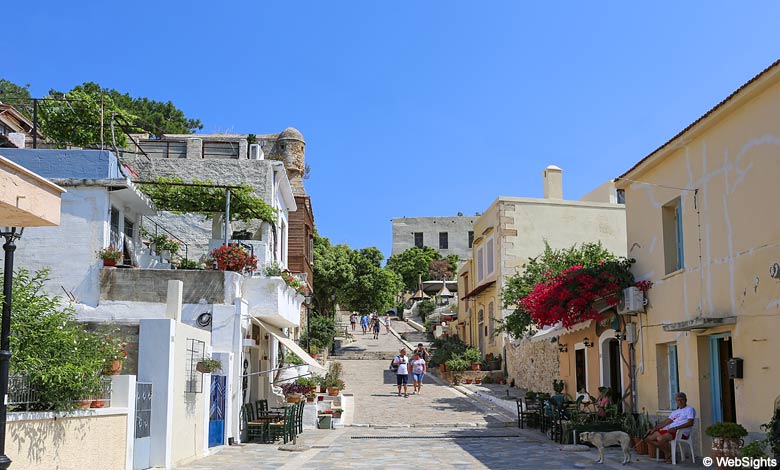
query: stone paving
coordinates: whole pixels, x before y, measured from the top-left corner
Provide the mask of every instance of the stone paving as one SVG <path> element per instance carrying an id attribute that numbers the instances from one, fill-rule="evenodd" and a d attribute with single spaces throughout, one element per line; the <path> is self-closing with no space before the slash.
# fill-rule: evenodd
<path id="1" fill-rule="evenodd" d="M 214 455 L 176 467 L 183 470 L 239 469 L 398 469 L 413 468 L 436 469 L 566 469 L 578 468 L 607 469 L 623 468 L 619 448 L 609 448 L 606 452 L 606 465 L 595 464 L 596 452 L 592 449 L 580 452 L 563 451 L 537 430 L 521 430 L 516 427 L 516 416 L 498 407 L 485 406 L 475 395 L 467 396 L 434 378 L 426 376 L 422 395 L 398 398 L 394 374 L 388 369 L 390 361 L 402 344 L 394 335 L 381 333 L 379 340 L 373 340 L 371 335 L 363 336 L 360 330 L 344 356 L 333 358 L 343 362 L 347 387 L 345 392 L 353 394 L 355 404 L 353 426 L 334 430 L 306 430 L 297 441 L 308 446 L 309 450 L 293 453 L 278 450 L 278 445 L 248 444 L 220 447 Z M 631 466 L 646 469 L 670 467 L 643 456 L 632 455 Z M 378 356 L 386 354 L 386 359 L 354 359 L 369 351 Z M 394 321 L 393 330 L 406 331 L 407 325 Z"/>

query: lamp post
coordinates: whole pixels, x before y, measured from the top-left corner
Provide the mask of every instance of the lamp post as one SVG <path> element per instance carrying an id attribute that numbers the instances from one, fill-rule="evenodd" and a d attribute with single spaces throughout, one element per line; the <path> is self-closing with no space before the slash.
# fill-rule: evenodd
<path id="1" fill-rule="evenodd" d="M 305 295 L 306 314 L 307 324 L 307 353 L 311 355 L 310 342 L 311 344 L 310 337 L 310 330 L 311 332 L 310 323 L 310 308 L 312 300 L 312 295 L 313 294 L 309 293 Z"/>
<path id="2" fill-rule="evenodd" d="M 13 270 L 14 253 L 16 249 L 15 240 L 21 237 L 24 228 L 10 227 L 0 227 L 0 235 L 6 240 L 3 246 L 4 254 L 3 291 L 2 319 L 0 323 L 0 399 L 0 445 L 0 469 L 5 470 L 10 466 L 11 460 L 5 454 L 5 446 L 7 411 L 7 399 L 9 376 L 9 362 L 11 357 L 9 340 L 11 317 Z"/>

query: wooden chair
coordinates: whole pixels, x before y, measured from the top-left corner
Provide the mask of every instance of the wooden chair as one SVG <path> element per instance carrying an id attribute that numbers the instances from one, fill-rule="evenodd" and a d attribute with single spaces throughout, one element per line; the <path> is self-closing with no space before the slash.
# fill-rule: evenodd
<path id="1" fill-rule="evenodd" d="M 297 405 L 293 405 L 285 408 L 284 416 L 281 420 L 269 423 L 269 431 L 270 439 L 274 441 L 279 438 L 282 438 L 284 443 L 287 443 L 288 441 L 293 439 L 295 431 L 295 418 L 297 409 Z"/>
<path id="2" fill-rule="evenodd" d="M 296 429 L 298 434 L 303 433 L 303 417 L 304 407 L 307 401 L 303 400 L 298 403 L 298 408 L 296 412 Z"/>
<path id="3" fill-rule="evenodd" d="M 255 412 L 255 408 L 251 403 L 247 403 L 242 406 L 242 413 L 244 420 L 248 440 L 253 440 L 257 438 L 264 442 L 267 440 L 268 432 L 268 422 L 256 422 L 257 417 Z"/>
<path id="4" fill-rule="evenodd" d="M 526 423 L 531 427 L 538 425 L 538 417 L 537 406 L 535 401 L 523 398 L 521 399 L 516 399 L 518 415 L 518 427 L 523 429 Z"/>
<path id="5" fill-rule="evenodd" d="M 262 416 L 266 416 L 269 414 L 268 401 L 267 399 L 255 400 L 255 412 L 258 417 Z"/>

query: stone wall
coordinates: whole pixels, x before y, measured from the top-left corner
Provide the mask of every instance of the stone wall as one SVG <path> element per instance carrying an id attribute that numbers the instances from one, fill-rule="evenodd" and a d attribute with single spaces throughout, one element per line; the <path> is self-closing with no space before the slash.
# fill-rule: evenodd
<path id="1" fill-rule="evenodd" d="M 553 393 L 552 381 L 559 378 L 560 372 L 557 344 L 546 341 L 532 343 L 528 337 L 520 340 L 508 340 L 506 348 L 508 377 L 510 381 L 514 380 L 516 388 Z"/>
<path id="2" fill-rule="evenodd" d="M 100 274 L 100 297 L 102 301 L 124 301 L 166 303 L 168 280 L 181 280 L 183 284 L 183 304 L 198 304 L 202 298 L 209 304 L 231 303 L 231 299 L 227 298 L 225 291 L 225 273 L 220 271 L 168 270 L 147 270 L 102 268 Z"/>

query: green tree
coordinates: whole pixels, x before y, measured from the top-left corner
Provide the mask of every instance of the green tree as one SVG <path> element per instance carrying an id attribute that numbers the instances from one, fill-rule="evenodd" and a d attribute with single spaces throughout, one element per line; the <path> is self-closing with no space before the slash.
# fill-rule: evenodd
<path id="1" fill-rule="evenodd" d="M 26 84 L 23 86 L 18 85 L 5 79 L 0 79 L 0 101 L 4 102 L 8 102 L 13 105 L 16 105 L 20 103 L 24 103 L 31 98 L 29 90 L 30 84 Z"/>
<path id="2" fill-rule="evenodd" d="M 314 279 L 313 292 L 314 300 L 313 307 L 316 312 L 322 315 L 333 315 L 335 308 L 335 304 L 339 302 L 339 296 L 342 288 L 352 282 L 355 274 L 355 269 L 351 262 L 352 252 L 349 246 L 341 244 L 333 246 L 328 238 L 319 236 L 315 229 L 313 260 L 313 275 Z"/>
<path id="3" fill-rule="evenodd" d="M 421 276 L 425 280 L 431 279 L 431 265 L 433 261 L 440 260 L 441 256 L 437 251 L 432 248 L 427 246 L 420 248 L 415 246 L 406 250 L 403 252 L 392 256 L 388 259 L 386 267 L 400 275 L 405 289 L 410 290 L 414 290 L 418 289 L 418 281 Z"/>
<path id="4" fill-rule="evenodd" d="M 201 120 L 189 118 L 170 101 L 164 102 L 152 100 L 144 97 L 136 98 L 113 89 L 103 88 L 95 82 L 86 82 L 66 92 L 51 89 L 48 96 L 39 101 L 39 126 L 42 132 L 49 140 L 61 145 L 68 144 L 87 147 L 99 145 L 101 141 L 101 106 L 103 110 L 103 130 L 102 141 L 110 145 L 114 142 L 120 147 L 128 145 L 125 132 L 150 133 L 157 136 L 166 133 L 187 134 L 203 128 Z M 31 113 L 29 85 L 23 87 L 4 79 L 0 79 L 0 101 L 9 101 L 30 117 Z M 112 122 L 115 126 L 112 135 Z"/>
<path id="5" fill-rule="evenodd" d="M 402 290 L 402 281 L 400 275 L 390 269 L 381 267 L 382 255 L 378 248 L 373 247 L 357 250 L 352 250 L 350 262 L 354 268 L 354 278 L 339 293 L 340 304 L 349 310 L 357 311 L 361 313 L 384 312 L 394 306 L 396 297 Z"/>
<path id="6" fill-rule="evenodd" d="M 103 336 L 89 331 L 75 320 L 75 312 L 69 308 L 63 308 L 58 297 L 49 297 L 42 292 L 47 278 L 47 271 L 41 271 L 31 274 L 23 269 L 14 274 L 10 345 L 12 353 L 10 364 L 10 373 L 24 375 L 37 389 L 39 403 L 32 405 L 37 409 L 69 410 L 73 408 L 76 401 L 85 399 L 99 390 L 101 373 L 110 358 L 106 356 Z"/>
<path id="7" fill-rule="evenodd" d="M 559 274 L 572 266 L 581 265 L 586 268 L 593 267 L 605 261 L 613 261 L 618 258 L 599 243 L 588 243 L 564 249 L 552 249 L 545 240 L 545 248 L 543 253 L 537 257 L 531 258 L 522 266 L 522 271 L 508 278 L 506 284 L 502 290 L 502 301 L 504 309 L 515 309 L 500 322 L 499 331 L 505 331 L 518 339 L 530 333 L 533 322 L 529 313 L 522 308 L 519 301 L 529 295 L 535 286 Z"/>

